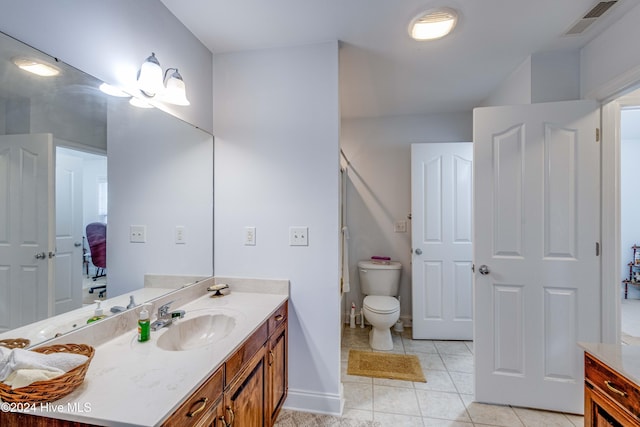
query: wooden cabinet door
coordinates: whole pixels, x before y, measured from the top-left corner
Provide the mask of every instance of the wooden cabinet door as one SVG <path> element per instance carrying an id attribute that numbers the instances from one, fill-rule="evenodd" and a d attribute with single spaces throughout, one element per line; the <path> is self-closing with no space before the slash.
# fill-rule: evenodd
<path id="1" fill-rule="evenodd" d="M 265 356 L 265 347 L 263 346 L 254 356 L 243 371 L 233 383 L 229 385 L 224 394 L 225 409 L 225 418 L 228 425 L 236 427 L 262 427 L 266 425 L 265 418 Z"/>
<path id="2" fill-rule="evenodd" d="M 205 383 L 188 398 L 162 425 L 164 427 L 191 427 L 195 425 L 200 426 L 206 420 L 213 409 L 217 401 L 221 400 L 223 388 L 223 379 L 224 375 L 222 369 L 218 369 L 215 373 L 210 376 Z"/>
<path id="3" fill-rule="evenodd" d="M 219 400 L 215 403 L 211 409 L 207 414 L 195 427 L 229 427 L 224 417 L 224 401 L 222 395 Z"/>
<path id="4" fill-rule="evenodd" d="M 266 356 L 267 362 L 267 409 L 266 413 L 270 420 L 270 425 L 274 424 L 281 407 L 284 402 L 287 395 L 288 374 L 287 370 L 288 362 L 288 349 L 287 345 L 288 341 L 287 328 L 287 323 L 281 325 L 269 339 L 268 352 Z"/>
<path id="5" fill-rule="evenodd" d="M 602 394 L 598 391 L 587 386 L 585 392 L 584 427 L 624 427 L 639 426 L 640 424 L 637 419 L 630 414 L 623 410 L 614 402 L 606 396 Z"/>

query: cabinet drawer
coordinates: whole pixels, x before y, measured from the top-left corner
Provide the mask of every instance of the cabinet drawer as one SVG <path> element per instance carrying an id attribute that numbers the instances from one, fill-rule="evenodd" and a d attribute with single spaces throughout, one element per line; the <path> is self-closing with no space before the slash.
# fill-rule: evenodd
<path id="1" fill-rule="evenodd" d="M 229 357 L 225 363 L 225 387 L 231 383 L 242 368 L 262 346 L 263 346 L 267 339 L 267 324 L 265 321 L 250 338 L 245 341 L 242 345 L 233 355 Z"/>
<path id="2" fill-rule="evenodd" d="M 288 304 L 289 303 L 285 302 L 269 317 L 268 322 L 268 334 L 270 335 L 282 324 L 286 321 L 288 312 Z"/>
<path id="3" fill-rule="evenodd" d="M 191 395 L 192 396 L 177 409 L 163 425 L 164 427 L 185 426 L 193 426 L 204 416 L 210 413 L 210 412 L 221 396 L 223 391 L 223 369 L 218 369 L 198 390 Z"/>
<path id="4" fill-rule="evenodd" d="M 640 417 L 640 392 L 637 385 L 633 383 L 596 359 L 585 353 L 585 380 L 596 388 L 603 394 L 623 407 L 637 418 Z"/>

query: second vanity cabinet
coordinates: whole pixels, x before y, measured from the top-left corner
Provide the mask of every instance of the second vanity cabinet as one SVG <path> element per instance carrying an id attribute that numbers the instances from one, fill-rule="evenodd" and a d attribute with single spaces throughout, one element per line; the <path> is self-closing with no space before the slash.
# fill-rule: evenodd
<path id="1" fill-rule="evenodd" d="M 273 425 L 286 397 L 288 388 L 287 367 L 287 321 L 288 307 L 285 301 L 270 318 L 257 328 L 255 332 L 225 361 L 223 365 L 166 420 L 163 426 L 170 427 L 186 426 L 211 427 L 269 427 Z"/>
<path id="2" fill-rule="evenodd" d="M 584 425 L 601 427 L 608 426 L 623 427 L 640 426 L 640 389 L 633 383 L 585 351 L 585 402 Z"/>

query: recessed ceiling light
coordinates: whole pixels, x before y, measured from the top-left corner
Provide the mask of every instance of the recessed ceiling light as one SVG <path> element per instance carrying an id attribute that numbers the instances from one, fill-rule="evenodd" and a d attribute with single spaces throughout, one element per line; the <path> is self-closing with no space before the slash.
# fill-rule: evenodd
<path id="1" fill-rule="evenodd" d="M 440 8 L 427 11 L 414 18 L 409 25 L 409 33 L 412 38 L 419 41 L 440 39 L 451 32 L 457 23 L 457 14 L 453 9 L 447 8 Z"/>
<path id="2" fill-rule="evenodd" d="M 24 70 L 37 75 L 45 77 L 55 76 L 59 74 L 60 70 L 57 68 L 44 62 L 29 58 L 23 58 L 13 58 L 12 60 L 15 65 Z"/>

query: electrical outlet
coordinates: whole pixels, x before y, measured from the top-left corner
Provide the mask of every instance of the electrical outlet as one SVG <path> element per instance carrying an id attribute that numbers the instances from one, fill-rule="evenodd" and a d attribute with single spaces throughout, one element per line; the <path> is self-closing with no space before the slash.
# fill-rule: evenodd
<path id="1" fill-rule="evenodd" d="M 185 226 L 176 226 L 175 229 L 175 244 L 186 244 L 186 231 Z"/>
<path id="2" fill-rule="evenodd" d="M 251 226 L 248 226 L 244 228 L 244 245 L 247 246 L 255 246 L 256 244 L 256 228 Z"/>
<path id="3" fill-rule="evenodd" d="M 403 233 L 407 232 L 407 221 L 403 220 L 399 220 L 395 222 L 394 227 L 394 232 L 399 233 Z"/>
<path id="4" fill-rule="evenodd" d="M 291 226 L 289 229 L 289 246 L 308 246 L 308 227 L 298 226 Z"/>
<path id="5" fill-rule="evenodd" d="M 146 241 L 146 226 L 144 225 L 131 225 L 130 228 L 130 242 L 135 243 L 145 243 Z"/>

